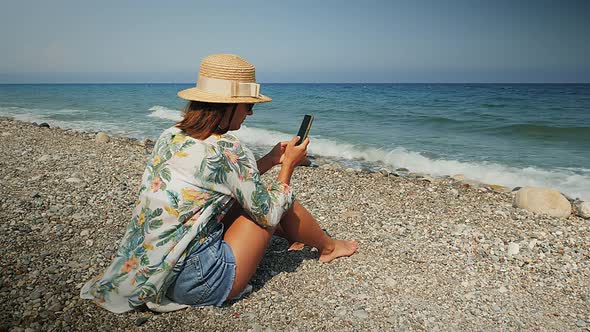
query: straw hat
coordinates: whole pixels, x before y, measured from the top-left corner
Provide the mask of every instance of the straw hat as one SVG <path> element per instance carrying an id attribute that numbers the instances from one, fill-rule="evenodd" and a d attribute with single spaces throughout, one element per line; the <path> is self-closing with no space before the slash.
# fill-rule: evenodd
<path id="1" fill-rule="evenodd" d="M 229 54 L 216 54 L 205 57 L 201 62 L 198 79 L 195 87 L 183 90 L 178 92 L 178 96 L 183 99 L 191 101 L 199 101 L 215 103 L 256 103 L 271 102 L 271 98 L 260 94 L 260 84 L 257 84 L 255 78 L 255 67 L 251 64 L 237 55 Z"/>

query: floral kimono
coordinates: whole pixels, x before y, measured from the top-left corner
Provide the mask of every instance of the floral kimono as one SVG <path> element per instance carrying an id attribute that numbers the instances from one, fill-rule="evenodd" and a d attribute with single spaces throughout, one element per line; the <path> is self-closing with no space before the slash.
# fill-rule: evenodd
<path id="1" fill-rule="evenodd" d="M 128 227 L 112 263 L 104 273 L 87 282 L 81 290 L 81 298 L 92 299 L 99 305 L 115 313 L 125 312 L 147 303 L 160 303 L 166 300 L 164 296 L 169 285 L 173 282 L 178 271 L 185 257 L 197 249 L 224 216 L 234 201 L 241 205 L 258 225 L 267 229 L 277 225 L 284 213 L 293 204 L 293 196 L 288 185 L 274 180 L 267 188 L 261 180 L 254 155 L 233 136 L 229 134 L 211 136 L 203 141 L 194 139 L 175 127 L 170 127 L 160 136 L 143 175 L 138 200 Z"/>

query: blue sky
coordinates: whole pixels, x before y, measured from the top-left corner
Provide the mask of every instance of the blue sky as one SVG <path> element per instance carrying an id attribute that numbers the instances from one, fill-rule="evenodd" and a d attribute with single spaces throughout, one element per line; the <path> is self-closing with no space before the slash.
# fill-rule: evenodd
<path id="1" fill-rule="evenodd" d="M 259 82 L 590 82 L 590 19 L 590 1 L 526 1 L 522 0 L 406 1 L 217 1 L 9 1 L 0 0 L 0 83 L 67 82 L 194 82 L 201 58 L 211 53 L 232 53 L 240 55 L 255 65 Z"/>

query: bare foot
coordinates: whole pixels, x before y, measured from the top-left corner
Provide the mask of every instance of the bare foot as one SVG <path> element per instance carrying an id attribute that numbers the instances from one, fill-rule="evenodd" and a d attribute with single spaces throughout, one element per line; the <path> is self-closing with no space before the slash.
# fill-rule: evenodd
<path id="1" fill-rule="evenodd" d="M 298 242 L 293 242 L 289 244 L 288 252 L 289 251 L 299 251 L 303 249 L 305 245 L 304 243 Z"/>
<path id="2" fill-rule="evenodd" d="M 325 263 L 330 262 L 336 258 L 346 256 L 350 256 L 356 252 L 358 248 L 358 242 L 354 240 L 334 240 L 335 245 L 334 249 L 330 251 L 326 250 L 321 253 L 319 260 Z"/>

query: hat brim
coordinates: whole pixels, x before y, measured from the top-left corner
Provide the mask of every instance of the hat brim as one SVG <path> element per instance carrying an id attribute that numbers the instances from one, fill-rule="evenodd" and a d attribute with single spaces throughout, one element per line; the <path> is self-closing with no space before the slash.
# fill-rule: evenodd
<path id="1" fill-rule="evenodd" d="M 196 87 L 191 88 L 179 91 L 177 94 L 180 98 L 190 101 L 198 101 L 214 103 L 263 103 L 272 101 L 272 98 L 261 94 L 257 97 L 229 97 L 211 93 L 201 90 Z"/>

